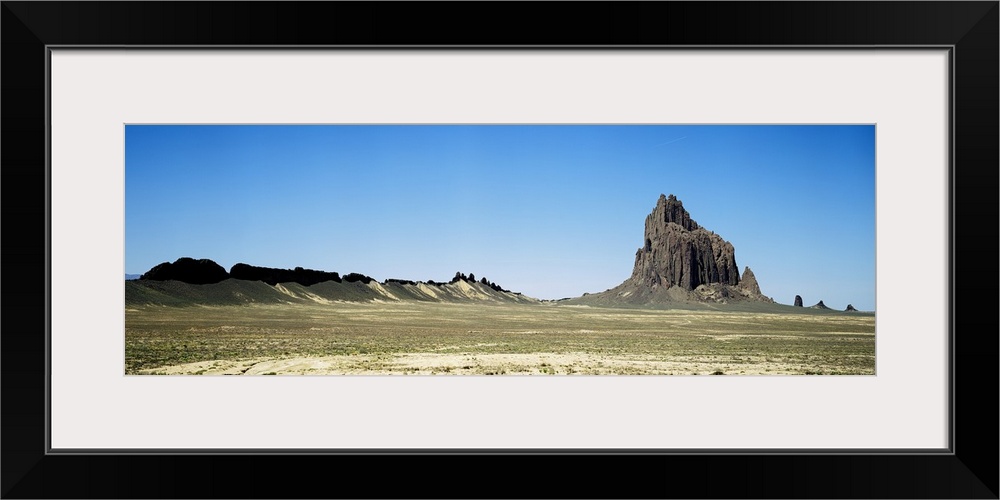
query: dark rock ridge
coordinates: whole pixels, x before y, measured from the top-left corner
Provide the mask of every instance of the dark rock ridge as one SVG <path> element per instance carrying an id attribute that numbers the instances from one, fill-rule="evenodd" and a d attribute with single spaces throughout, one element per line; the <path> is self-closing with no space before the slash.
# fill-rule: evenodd
<path id="1" fill-rule="evenodd" d="M 814 309 L 830 309 L 829 307 L 824 304 L 822 300 L 821 299 L 818 303 L 810 307 Z"/>
<path id="2" fill-rule="evenodd" d="M 289 270 L 254 266 L 242 263 L 233 265 L 230 271 L 230 278 L 253 281 L 262 281 L 273 286 L 279 283 L 294 282 L 306 286 L 327 281 L 341 282 L 341 278 L 337 272 L 329 272 L 307 269 L 300 267 Z"/>
<path id="3" fill-rule="evenodd" d="M 173 280 L 160 281 L 150 280 L 124 281 L 125 305 L 154 305 L 184 307 L 195 306 L 267 304 L 319 304 L 326 305 L 332 302 L 423 302 L 446 303 L 503 303 L 538 304 L 539 300 L 516 293 L 501 293 L 477 283 L 444 284 L 432 287 L 420 282 L 413 284 L 393 282 L 387 284 L 328 281 L 306 286 L 291 281 L 273 286 L 257 280 L 228 279 L 214 284 L 195 285 Z"/>
<path id="4" fill-rule="evenodd" d="M 126 280 L 133 276 L 140 280 L 159 281 L 167 281 L 172 280 L 190 284 L 211 284 L 218 283 L 230 278 L 243 281 L 258 281 L 274 286 L 280 283 L 295 283 L 307 287 L 325 282 L 369 284 L 376 280 L 369 276 L 358 273 L 350 273 L 342 277 L 336 272 L 328 272 L 297 267 L 293 269 L 283 269 L 254 266 L 243 263 L 235 264 L 228 273 L 220 265 L 209 259 L 196 260 L 184 257 L 172 263 L 165 262 L 156 266 L 143 275 L 126 275 Z M 382 284 L 414 286 L 422 284 L 444 287 L 461 281 L 475 285 L 482 285 L 496 292 L 521 296 L 521 292 L 515 292 L 505 289 L 483 277 L 477 281 L 474 274 L 467 275 L 457 271 L 455 277 L 447 282 L 438 282 L 431 280 L 424 282 L 393 278 L 384 280 Z"/>
<path id="5" fill-rule="evenodd" d="M 404 301 L 450 303 L 504 303 L 537 304 L 539 300 L 514 292 L 498 291 L 481 280 L 473 282 L 470 278 L 453 283 L 437 283 L 430 287 L 428 283 L 398 279 L 387 280 L 384 284 L 375 283 L 370 277 L 353 272 L 339 281 L 330 280 L 306 286 L 293 281 L 271 285 L 260 280 L 226 279 L 212 284 L 192 284 L 174 280 L 144 280 L 124 281 L 126 305 L 197 306 L 263 304 L 328 304 L 332 301 L 361 302 L 393 302 Z"/>
<path id="6" fill-rule="evenodd" d="M 382 283 L 387 284 L 392 284 L 411 285 L 415 285 L 418 283 L 411 280 L 407 280 L 390 278 L 391 279 L 387 279 Z"/>
<path id="7" fill-rule="evenodd" d="M 462 281 L 469 283 L 477 283 L 474 273 L 470 273 L 468 276 L 459 271 L 455 275 L 447 284 L 453 284 Z M 485 285 L 498 292 L 511 293 L 520 293 L 518 292 L 512 292 L 509 290 L 505 289 L 483 277 L 477 282 L 483 285 Z M 440 285 L 444 283 L 439 283 L 432 281 L 428 281 L 429 284 Z"/>
<path id="8" fill-rule="evenodd" d="M 678 286 L 690 292 L 703 284 L 719 283 L 734 286 L 739 284 L 739 272 L 736 264 L 733 245 L 714 233 L 701 228 L 691 217 L 680 201 L 672 194 L 668 197 L 661 194 L 653 211 L 645 218 L 644 245 L 636 252 L 634 268 L 630 279 L 634 284 L 653 288 Z"/>
<path id="9" fill-rule="evenodd" d="M 797 307 L 803 307 L 803 301 L 801 297 L 802 296 L 796 295 L 794 299 L 794 303 L 793 305 Z"/>
<path id="10" fill-rule="evenodd" d="M 229 275 L 224 268 L 213 261 L 208 259 L 201 259 L 197 260 L 187 257 L 182 257 L 171 263 L 165 262 L 155 266 L 141 276 L 139 280 L 153 280 L 157 281 L 174 280 L 192 284 L 211 284 L 220 282 L 229 278 Z"/>
<path id="11" fill-rule="evenodd" d="M 358 273 L 350 273 L 345 275 L 343 279 L 346 282 L 351 283 L 360 281 L 365 284 L 368 284 L 375 280 L 368 276 Z"/>
<path id="12" fill-rule="evenodd" d="M 857 309 L 853 307 L 853 305 L 852 304 L 848 304 L 845 310 L 847 312 L 857 312 Z"/>

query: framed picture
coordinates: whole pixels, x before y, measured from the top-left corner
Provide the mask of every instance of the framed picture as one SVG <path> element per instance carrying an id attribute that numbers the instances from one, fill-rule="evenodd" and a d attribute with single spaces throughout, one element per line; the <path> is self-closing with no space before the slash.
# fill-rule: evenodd
<path id="1" fill-rule="evenodd" d="M 996 428 L 974 422 L 996 422 L 996 347 L 996 316 L 962 306 L 989 292 L 980 276 L 996 276 L 974 249 L 996 222 L 998 3 L 652 3 L 572 6 L 573 17 L 610 27 L 610 37 L 533 14 L 530 5 L 421 4 L 4 2 L 4 165 L 9 215 L 46 221 L 7 238 L 8 279 L 19 291 L 5 297 L 3 496 L 299 497 L 326 480 L 289 484 L 286 475 L 304 466 L 337 467 L 338 476 L 382 467 L 401 481 L 339 487 L 328 496 L 471 496 L 457 485 L 430 484 L 410 470 L 417 459 L 463 474 L 494 467 L 498 475 L 477 481 L 486 496 L 889 497 L 997 498 Z M 206 361 L 135 350 L 122 274 L 151 271 L 128 268 L 129 234 L 162 232 L 161 247 L 193 228 L 172 229 L 170 217 L 130 227 L 127 219 L 148 201 L 129 164 L 174 155 L 178 142 L 140 150 L 141 134 L 186 133 L 195 141 L 219 143 L 253 126 L 294 144 L 288 130 L 348 127 L 356 145 L 385 152 L 418 130 L 468 134 L 501 131 L 509 153 L 523 150 L 527 135 L 553 143 L 589 127 L 684 131 L 653 144 L 678 148 L 692 130 L 846 127 L 871 137 L 874 164 L 856 200 L 832 187 L 851 172 L 837 154 L 860 146 L 848 141 L 824 154 L 832 163 L 801 166 L 829 173 L 795 200 L 828 198 L 824 214 L 862 221 L 865 206 L 875 206 L 873 282 L 874 333 L 856 337 L 876 351 L 858 373 L 831 369 L 817 376 L 668 377 L 658 373 L 625 377 L 596 376 L 484 377 L 470 360 L 468 377 L 417 376 L 207 377 L 138 375 L 187 366 L 177 373 L 199 373 L 228 361 L 224 353 Z M 771 206 L 746 226 L 795 215 L 754 199 L 770 182 L 747 173 L 744 193 L 720 182 L 720 196 L 750 210 Z M 597 165 L 600 175 L 576 182 L 591 198 L 612 193 L 615 185 L 652 183 L 648 170 L 632 180 L 623 171 Z M 154 193 L 207 218 L 226 211 L 194 200 L 191 175 Z M 521 297 L 488 281 L 457 275 L 451 286 L 514 299 Z M 238 212 L 256 218 L 268 215 L 250 210 L 283 189 L 272 176 L 252 188 L 261 198 Z M 565 460 L 588 480 L 576 485 L 551 480 L 550 462 Z M 466 30 L 438 20 L 446 14 L 496 20 L 496 26 Z M 333 180 L 298 196 L 337 197 L 351 188 Z M 385 275 L 374 286 L 388 294 L 419 286 Z M 204 178 L 203 191 L 252 171 L 238 165 L 224 178 Z M 359 211 L 392 192 L 350 198 Z M 625 141 L 602 152 L 644 161 L 624 149 Z M 272 286 L 298 301 L 310 290 Z M 531 176 L 508 165 L 497 167 L 500 176 Z M 640 247 L 633 273 L 648 280 Z M 746 287 L 697 292 L 729 295 Z M 188 151 L 194 173 L 206 168 Z M 509 25 L 522 26 L 521 36 L 506 35 Z M 716 20 L 695 30 L 690 19 Z M 260 375 L 288 368 L 260 365 Z M 827 280 L 851 273 L 849 262 Z M 183 342 L 166 350 L 196 351 Z M 365 143 L 376 126 L 380 140 Z"/>

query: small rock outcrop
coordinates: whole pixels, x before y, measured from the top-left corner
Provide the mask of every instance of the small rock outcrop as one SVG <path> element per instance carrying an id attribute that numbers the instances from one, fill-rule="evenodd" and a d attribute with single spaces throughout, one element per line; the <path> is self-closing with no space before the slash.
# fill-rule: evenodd
<path id="1" fill-rule="evenodd" d="M 794 299 L 794 301 L 793 305 L 796 307 L 803 307 L 803 301 L 800 295 L 796 295 Z"/>
<path id="2" fill-rule="evenodd" d="M 810 306 L 810 308 L 817 309 L 822 309 L 826 310 L 831 309 L 825 305 L 821 299 L 816 305 Z"/>
<path id="3" fill-rule="evenodd" d="M 365 284 L 368 284 L 375 280 L 369 276 L 358 273 L 349 273 L 343 277 L 343 281 L 350 283 L 357 282 L 361 282 Z"/>
<path id="4" fill-rule="evenodd" d="M 242 263 L 233 265 L 230 271 L 230 276 L 235 279 L 254 281 L 262 281 L 273 286 L 279 283 L 294 282 L 306 286 L 327 281 L 342 282 L 338 273 L 306 269 L 299 267 L 292 269 L 280 269 L 254 266 Z"/>
<path id="5" fill-rule="evenodd" d="M 748 292 L 755 295 L 761 295 L 761 291 L 758 283 L 751 269 L 747 266 L 745 269 L 740 281 L 739 287 Z"/>
<path id="6" fill-rule="evenodd" d="M 715 284 L 710 286 L 720 288 L 732 288 L 736 293 L 719 293 L 724 298 L 733 298 L 739 300 L 749 300 L 761 302 L 774 303 L 773 299 L 763 295 L 753 272 L 749 267 L 745 267 L 744 271 L 737 286 L 733 287 L 728 287 L 727 285 Z M 704 288 L 707 285 L 703 285 L 698 288 Z M 724 290 L 719 291 L 724 292 Z"/>
<path id="7" fill-rule="evenodd" d="M 140 276 L 139 280 L 152 280 L 159 281 L 174 280 L 192 284 L 211 284 L 220 282 L 229 278 L 229 275 L 223 267 L 209 259 L 195 259 L 183 256 L 172 263 L 166 262 L 159 264 Z"/>
<path id="8" fill-rule="evenodd" d="M 672 194 L 668 197 L 661 194 L 653 211 L 645 219 L 644 246 L 636 252 L 634 268 L 630 279 L 636 285 L 667 288 L 675 286 L 691 291 L 704 284 L 718 283 L 732 286 L 739 285 L 739 272 L 736 264 L 733 245 L 714 233 L 701 228 L 691 217 L 680 201 Z"/>
<path id="9" fill-rule="evenodd" d="M 383 284 L 390 284 L 411 285 L 417 285 L 417 282 L 410 280 L 390 278 L 383 281 Z"/>
<path id="10" fill-rule="evenodd" d="M 459 271 L 458 271 L 452 279 L 446 284 L 454 284 L 463 281 L 469 283 L 477 283 L 474 273 L 467 275 Z M 512 292 L 509 290 L 505 289 L 484 277 L 483 277 L 477 282 L 489 287 L 495 291 L 506 293 L 520 293 L 518 292 Z M 446 283 L 436 282 L 432 280 L 427 283 L 434 285 L 442 285 Z"/>
<path id="11" fill-rule="evenodd" d="M 857 312 L 857 309 L 852 306 L 854 305 L 848 304 L 845 310 L 845 312 Z"/>

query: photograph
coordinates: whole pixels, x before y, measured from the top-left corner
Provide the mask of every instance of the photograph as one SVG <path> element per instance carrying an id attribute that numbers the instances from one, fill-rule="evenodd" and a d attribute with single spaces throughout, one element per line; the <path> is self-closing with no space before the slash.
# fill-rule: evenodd
<path id="1" fill-rule="evenodd" d="M 876 375 L 875 234 L 875 124 L 703 125 L 542 124 L 324 125 L 181 125 L 125 124 L 125 375 Z"/>
<path id="2" fill-rule="evenodd" d="M 566 3 L 553 10 L 526 3 L 213 2 L 3 2 L 3 160 L 7 218 L 1 496 L 5 498 L 567 498 L 998 498 L 996 313 L 975 303 L 996 293 L 995 260 L 981 258 L 997 222 L 999 2 L 712 2 Z M 552 473 L 566 462 L 577 481 Z M 428 477 L 426 464 L 458 481 Z"/>

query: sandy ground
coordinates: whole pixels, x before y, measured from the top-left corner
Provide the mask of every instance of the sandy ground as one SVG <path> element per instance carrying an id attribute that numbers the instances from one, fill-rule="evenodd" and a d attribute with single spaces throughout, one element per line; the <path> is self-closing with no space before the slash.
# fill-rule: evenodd
<path id="1" fill-rule="evenodd" d="M 714 361 L 703 357 L 674 357 L 668 360 L 639 355 L 610 357 L 588 353 L 406 353 L 390 355 L 350 355 L 269 359 L 261 358 L 236 361 L 222 360 L 200 362 L 142 370 L 139 374 L 188 375 L 192 374 L 209 375 L 448 375 L 598 375 L 621 374 L 697 375 L 723 374 L 728 375 L 771 375 L 801 373 L 804 366 L 750 358 L 737 363 L 727 360 Z"/>

